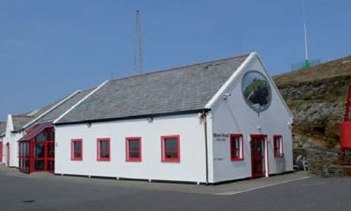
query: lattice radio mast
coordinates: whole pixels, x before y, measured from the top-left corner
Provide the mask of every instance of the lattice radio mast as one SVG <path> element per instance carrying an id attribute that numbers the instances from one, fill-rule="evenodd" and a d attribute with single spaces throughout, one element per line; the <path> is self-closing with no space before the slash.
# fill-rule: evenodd
<path id="1" fill-rule="evenodd" d="M 140 11 L 138 10 L 136 10 L 136 26 L 135 37 L 134 56 L 134 63 L 133 74 L 135 75 L 144 73 L 143 72 L 143 60 L 142 37 L 141 24 L 140 15 Z"/>

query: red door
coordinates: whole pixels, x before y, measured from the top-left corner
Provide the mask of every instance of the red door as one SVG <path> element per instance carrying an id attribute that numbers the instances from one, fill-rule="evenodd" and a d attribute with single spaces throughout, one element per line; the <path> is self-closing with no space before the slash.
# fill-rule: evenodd
<path id="1" fill-rule="evenodd" d="M 265 140 L 266 136 L 264 135 L 252 135 L 251 138 L 251 155 L 252 173 L 252 177 L 254 178 L 261 177 L 265 176 Z"/>
<path id="2" fill-rule="evenodd" d="M 51 129 L 47 129 L 38 135 L 33 141 L 31 145 L 32 149 L 31 150 L 33 155 L 33 163 L 30 171 L 43 171 L 54 172 L 54 143 L 55 145 L 54 138 L 54 133 L 53 128 L 49 128 Z"/>

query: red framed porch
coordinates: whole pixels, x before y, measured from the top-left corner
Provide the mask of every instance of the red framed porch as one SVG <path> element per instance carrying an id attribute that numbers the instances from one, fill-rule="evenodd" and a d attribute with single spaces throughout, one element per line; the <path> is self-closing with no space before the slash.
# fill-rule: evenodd
<path id="1" fill-rule="evenodd" d="M 39 171 L 54 172 L 54 167 L 55 163 L 54 158 L 55 138 L 53 125 L 50 123 L 43 123 L 35 126 L 27 131 L 27 134 L 23 138 L 18 141 L 19 147 L 19 169 L 21 172 L 28 173 L 37 172 Z"/>

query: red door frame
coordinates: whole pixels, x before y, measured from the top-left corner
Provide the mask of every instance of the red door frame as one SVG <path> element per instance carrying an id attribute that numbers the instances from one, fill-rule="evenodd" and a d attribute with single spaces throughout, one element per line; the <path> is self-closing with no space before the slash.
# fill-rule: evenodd
<path id="1" fill-rule="evenodd" d="M 267 149 L 268 145 L 267 135 L 263 134 L 253 134 L 249 137 L 251 137 L 250 145 L 251 151 L 251 168 L 252 178 L 263 177 L 267 175 L 268 171 L 268 152 L 267 154 L 268 147 Z M 254 157 L 256 153 L 253 153 L 254 146 L 252 140 L 254 139 L 261 139 L 260 144 L 264 145 L 263 146 L 262 152 L 261 156 Z M 255 172 L 255 160 L 260 160 L 262 163 L 262 172 L 258 173 Z"/>
<path id="2" fill-rule="evenodd" d="M 19 152 L 19 171 L 23 172 L 24 173 L 30 173 L 30 165 L 31 157 L 30 159 L 31 153 L 31 142 L 29 141 L 20 141 L 19 144 L 19 148 L 18 146 Z M 23 154 L 23 151 L 27 151 L 26 150 L 25 144 L 28 144 L 29 154 L 24 155 L 22 154 L 21 153 L 21 149 Z M 27 163 L 28 163 L 28 167 L 26 168 Z"/>
<path id="3" fill-rule="evenodd" d="M 34 172 L 34 171 L 38 172 L 42 171 L 46 172 L 50 172 L 52 173 L 54 172 L 54 168 L 53 165 L 51 170 L 49 166 L 51 164 L 55 165 L 54 164 L 54 157 L 49 157 L 49 147 L 52 147 L 54 151 L 55 144 L 54 137 L 53 128 L 49 128 L 44 131 L 42 131 L 46 133 L 46 140 L 42 142 L 36 142 L 34 137 L 32 141 L 31 139 L 30 150 L 31 155 L 30 168 L 30 172 Z M 43 150 L 44 157 L 40 158 L 36 158 L 35 155 L 35 149 L 36 145 L 43 145 Z M 44 165 L 43 170 L 36 170 L 35 167 L 35 161 L 43 161 L 44 163 Z M 48 134 L 52 133 L 51 134 L 51 135 Z"/>

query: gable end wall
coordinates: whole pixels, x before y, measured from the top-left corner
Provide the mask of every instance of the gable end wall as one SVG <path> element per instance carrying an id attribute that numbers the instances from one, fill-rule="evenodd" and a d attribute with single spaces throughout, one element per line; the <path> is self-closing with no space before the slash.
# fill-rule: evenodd
<path id="1" fill-rule="evenodd" d="M 272 101 L 270 107 L 258 115 L 257 113 L 247 106 L 242 94 L 242 85 L 241 81 L 244 74 L 250 70 L 255 70 L 260 72 L 265 75 L 270 82 L 275 83 L 267 73 L 257 54 L 255 54 L 247 63 L 244 68 L 240 70 L 223 93 L 231 93 L 225 101 L 222 94 L 211 107 L 212 113 L 211 121 L 212 123 L 212 134 L 208 134 L 211 138 L 211 146 L 213 155 L 210 159 L 213 164 L 213 182 L 217 182 L 247 178 L 251 177 L 251 157 L 250 134 L 263 134 L 267 135 L 268 141 L 268 159 L 267 161 L 269 174 L 274 174 L 292 171 L 292 138 L 291 129 L 292 117 L 281 97 L 275 85 L 271 84 L 272 96 Z M 230 156 L 230 142 L 229 134 L 243 134 L 243 155 L 244 159 L 241 161 L 231 161 Z M 283 135 L 284 158 L 275 158 L 273 154 L 273 135 Z M 214 134 L 220 134 L 224 137 L 218 138 L 214 137 Z"/>

